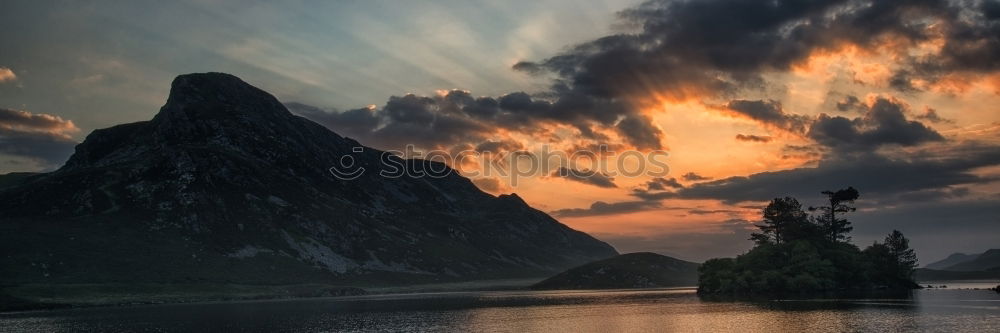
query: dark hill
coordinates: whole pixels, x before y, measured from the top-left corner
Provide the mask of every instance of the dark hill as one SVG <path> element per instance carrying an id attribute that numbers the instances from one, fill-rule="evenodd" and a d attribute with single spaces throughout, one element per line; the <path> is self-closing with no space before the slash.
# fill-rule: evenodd
<path id="1" fill-rule="evenodd" d="M 63 167 L 50 173 L 12 177 L 0 190 L 0 284 L 110 282 L 179 282 L 286 283 L 321 282 L 370 284 L 511 277 L 543 276 L 583 263 L 616 255 L 613 247 L 562 224 L 513 195 L 495 197 L 479 190 L 467 179 L 436 163 L 390 157 L 289 112 L 275 97 L 226 73 L 180 75 L 173 82 L 168 100 L 152 120 L 120 125 L 92 132 Z M 328 170 L 348 155 L 367 171 L 352 181 L 335 178 Z M 384 161 L 415 171 L 446 170 L 435 177 L 383 177 L 378 172 L 386 168 Z"/>
<path id="2" fill-rule="evenodd" d="M 926 265 L 923 268 L 934 270 L 942 270 L 946 268 L 957 264 L 962 263 L 973 260 L 981 254 L 975 254 L 953 253 L 946 258 Z"/>
<path id="3" fill-rule="evenodd" d="M 943 270 L 952 271 L 986 271 L 1000 268 L 1000 249 L 991 249 L 977 256 L 973 259 L 962 262 L 943 268 Z"/>
<path id="4" fill-rule="evenodd" d="M 653 253 L 641 252 L 620 255 L 612 258 L 597 261 L 573 268 L 535 284 L 530 288 L 539 290 L 556 289 L 615 289 L 696 286 L 698 281 L 698 264 L 677 259 Z"/>

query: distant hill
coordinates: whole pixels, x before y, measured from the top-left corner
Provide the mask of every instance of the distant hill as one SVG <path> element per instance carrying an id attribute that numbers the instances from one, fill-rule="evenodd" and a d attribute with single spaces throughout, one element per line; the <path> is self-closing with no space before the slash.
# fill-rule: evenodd
<path id="1" fill-rule="evenodd" d="M 946 258 L 926 265 L 923 268 L 934 270 L 943 270 L 951 266 L 962 263 L 970 261 L 975 259 L 982 253 L 974 254 L 955 253 L 950 255 Z"/>
<path id="2" fill-rule="evenodd" d="M 974 259 L 962 262 L 943 268 L 943 270 L 954 271 L 985 271 L 1000 268 L 1000 249 L 991 249 L 975 257 Z"/>
<path id="3" fill-rule="evenodd" d="M 620 255 L 615 257 L 594 262 L 570 269 L 538 283 L 530 287 L 537 290 L 560 289 L 618 289 L 693 286 L 697 285 L 699 264 L 653 253 L 641 252 Z"/>

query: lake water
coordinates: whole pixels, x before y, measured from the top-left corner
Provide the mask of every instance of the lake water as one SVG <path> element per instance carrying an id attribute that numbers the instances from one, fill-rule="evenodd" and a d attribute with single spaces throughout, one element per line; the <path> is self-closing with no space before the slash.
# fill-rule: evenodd
<path id="1" fill-rule="evenodd" d="M 791 332 L 814 331 L 849 332 L 927 331 L 954 332 L 1000 332 L 1000 294 L 986 290 L 935 289 L 914 291 L 911 296 L 895 299 L 789 300 L 759 302 L 713 302 L 700 300 L 691 288 L 679 289 L 612 291 L 527 292 L 519 291 L 375 295 L 362 297 L 111 307 L 0 314 L 0 331 L 74 332 L 81 331 L 131 332 L 250 331 L 280 332 L 315 331 L 436 331 L 517 332 L 642 332 L 687 331 Z M 989 287 L 986 283 L 966 287 Z M 933 282 L 936 286 L 949 283 Z"/>

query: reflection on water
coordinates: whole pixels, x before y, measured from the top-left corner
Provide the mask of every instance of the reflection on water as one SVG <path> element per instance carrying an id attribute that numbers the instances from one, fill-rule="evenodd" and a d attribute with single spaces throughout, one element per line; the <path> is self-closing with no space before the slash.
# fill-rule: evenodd
<path id="1" fill-rule="evenodd" d="M 266 331 L 466 331 L 513 332 L 551 331 L 592 332 L 634 331 L 638 332 L 687 331 L 795 332 L 806 331 L 950 331 L 1000 332 L 1000 294 L 982 290 L 922 290 L 902 299 L 788 300 L 761 302 L 712 302 L 699 300 L 692 289 L 618 291 L 520 292 L 474 292 L 367 296 L 359 297 L 275 301 L 141 306 L 122 308 L 100 308 L 5 314 L 0 315 L 0 331 L 113 331 L 127 332 L 150 331 L 231 331 L 235 330 Z"/>

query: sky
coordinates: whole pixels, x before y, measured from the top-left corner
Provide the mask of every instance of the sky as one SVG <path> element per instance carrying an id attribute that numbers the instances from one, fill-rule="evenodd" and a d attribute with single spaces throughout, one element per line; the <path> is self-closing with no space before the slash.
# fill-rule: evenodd
<path id="1" fill-rule="evenodd" d="M 977 253 L 1000 244 L 1000 2 L 913 0 L 881 1 L 621 1 L 599 0 L 491 1 L 92 1 L 10 1 L 0 5 L 0 173 L 54 171 L 92 130 L 151 118 L 165 102 L 171 80 L 178 74 L 213 71 L 231 73 L 275 95 L 294 112 L 378 149 L 460 152 L 502 160 L 558 152 L 598 151 L 579 163 L 551 166 L 527 176 L 483 174 L 486 162 L 452 163 L 485 191 L 495 194 L 514 192 L 567 225 L 605 240 L 622 252 L 652 251 L 696 261 L 739 254 L 753 246 L 747 239 L 768 200 L 793 195 L 807 206 L 822 204 L 821 191 L 855 186 L 861 193 L 857 211 L 847 216 L 854 223 L 853 242 L 863 247 L 897 228 L 909 237 L 924 265 L 954 252 Z M 628 151 L 663 161 L 667 172 L 631 174 L 626 170 L 651 166 L 621 159 Z"/>

